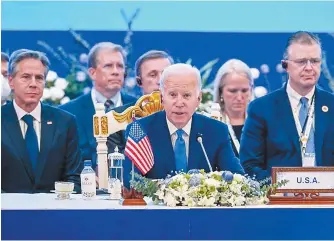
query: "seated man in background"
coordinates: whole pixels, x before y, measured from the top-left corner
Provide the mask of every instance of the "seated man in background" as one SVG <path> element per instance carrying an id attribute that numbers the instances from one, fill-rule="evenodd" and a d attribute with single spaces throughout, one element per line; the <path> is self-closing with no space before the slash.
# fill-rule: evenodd
<path id="1" fill-rule="evenodd" d="M 165 110 L 141 119 L 129 125 L 127 129 L 127 134 L 135 123 L 139 123 L 143 130 L 147 135 L 153 151 L 153 165 L 150 169 L 143 172 L 139 166 L 136 167 L 148 178 L 165 178 L 168 174 L 172 174 L 176 171 L 182 171 L 186 172 L 191 169 L 203 169 L 209 173 L 210 168 L 197 137 L 201 136 L 203 140 L 203 144 L 208 156 L 208 160 L 213 171 L 218 170 L 228 170 L 235 173 L 243 174 L 244 171 L 239 161 L 234 154 L 226 125 L 219 121 L 204 116 L 195 112 L 201 101 L 201 78 L 199 70 L 187 64 L 175 64 L 166 68 L 162 75 L 160 84 L 161 98 Z M 124 162 L 124 184 L 129 187 L 130 174 L 132 167 L 132 163 L 129 157 L 133 154 L 129 147 L 129 138 L 125 148 L 126 159 Z"/>
<path id="2" fill-rule="evenodd" d="M 5 105 L 8 101 L 8 97 L 10 96 L 11 92 L 11 90 L 8 83 L 8 66 L 9 56 L 5 53 L 1 52 L 1 72 L 2 76 L 1 83 L 1 105 Z"/>
<path id="3" fill-rule="evenodd" d="M 80 192 L 80 173 L 83 167 L 78 142 L 77 124 L 74 116 L 62 110 L 41 103 L 40 100 L 43 94 L 45 84 L 45 80 L 49 67 L 49 61 L 44 54 L 36 51 L 28 50 L 18 50 L 11 55 L 9 63 L 9 84 L 14 93 L 14 101 L 1 107 L 1 188 L 2 192 L 26 192 L 30 193 L 41 192 L 48 192 L 55 189 L 55 182 L 60 181 L 73 182 L 75 185 L 75 190 Z"/>
<path id="4" fill-rule="evenodd" d="M 83 160 L 92 160 L 94 170 L 96 166 L 96 150 L 97 144 L 93 134 L 93 123 L 92 119 L 95 112 L 95 107 L 96 103 L 104 103 L 106 112 L 110 111 L 113 108 L 122 106 L 126 104 L 135 102 L 137 99 L 121 92 L 123 86 L 125 75 L 125 56 L 122 46 L 109 42 L 101 42 L 92 47 L 88 55 L 88 70 L 90 77 L 93 81 L 94 85 L 92 91 L 73 100 L 59 107 L 60 108 L 69 112 L 76 116 L 79 121 L 79 141 Z"/>
<path id="5" fill-rule="evenodd" d="M 173 58 L 164 51 L 154 50 L 150 50 L 142 55 L 138 58 L 135 64 L 136 78 L 138 86 L 141 87 L 143 95 L 151 94 L 154 91 L 159 90 L 159 84 L 162 72 L 167 67 L 174 63 Z M 108 146 L 108 150 L 114 150 L 117 145 L 121 153 L 123 152 L 125 147 L 125 135 L 124 131 L 119 131 L 109 136 L 107 144 Z M 121 107 L 115 108 L 114 110 L 119 113 L 123 112 L 123 111 L 136 103 L 134 102 Z"/>
<path id="6" fill-rule="evenodd" d="M 282 88 L 266 96 L 255 100 L 249 105 L 248 114 L 241 138 L 240 159 L 245 170 L 251 176 L 255 175 L 258 180 L 266 179 L 271 176 L 271 167 L 297 167 L 334 166 L 334 95 L 316 87 L 321 71 L 322 50 L 319 38 L 311 33 L 302 31 L 296 33 L 289 38 L 283 58 L 282 65 L 287 71 L 289 78 L 287 84 Z"/>

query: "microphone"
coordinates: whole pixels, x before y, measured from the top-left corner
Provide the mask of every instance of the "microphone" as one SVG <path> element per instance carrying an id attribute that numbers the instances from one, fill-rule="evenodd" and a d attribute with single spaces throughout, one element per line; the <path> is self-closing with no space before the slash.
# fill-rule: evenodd
<path id="1" fill-rule="evenodd" d="M 205 156 L 206 160 L 210 170 L 211 173 L 212 171 L 212 167 L 210 162 L 209 161 L 207 154 L 203 145 L 202 138 L 203 135 L 200 133 L 198 133 L 197 136 L 197 140 L 200 144 L 203 152 Z"/>

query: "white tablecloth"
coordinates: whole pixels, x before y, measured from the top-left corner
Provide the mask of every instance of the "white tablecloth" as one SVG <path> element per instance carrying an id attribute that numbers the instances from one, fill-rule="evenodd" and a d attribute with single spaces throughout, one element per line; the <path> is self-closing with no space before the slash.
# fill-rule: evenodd
<path id="1" fill-rule="evenodd" d="M 113 200 L 107 200 L 108 196 L 98 196 L 93 200 L 83 200 L 80 194 L 71 194 L 71 200 L 56 200 L 56 194 L 14 194 L 2 193 L 1 196 L 1 206 L 2 210 L 56 210 L 65 209 L 72 210 L 91 209 L 95 210 L 100 209 L 190 209 L 187 207 L 167 207 L 163 205 L 154 205 L 148 200 L 149 205 L 145 206 L 122 206 L 119 201 Z M 329 208 L 327 207 L 334 208 L 334 205 L 258 205 L 254 206 L 233 207 L 236 208 L 304 208 Z M 231 208 L 229 207 L 218 207 L 221 208 Z"/>

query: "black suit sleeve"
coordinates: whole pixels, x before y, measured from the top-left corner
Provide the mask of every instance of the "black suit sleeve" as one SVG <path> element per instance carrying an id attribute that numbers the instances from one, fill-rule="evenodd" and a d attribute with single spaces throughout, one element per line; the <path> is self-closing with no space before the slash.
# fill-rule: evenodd
<path id="1" fill-rule="evenodd" d="M 66 153 L 64 157 L 65 158 L 64 163 L 65 163 L 64 178 L 65 181 L 72 182 L 75 184 L 75 189 L 76 193 L 81 191 L 80 184 L 80 174 L 83 168 L 83 163 L 81 160 L 81 152 L 79 146 L 77 126 L 75 118 L 73 117 L 70 121 L 68 129 L 66 145 Z"/>
<path id="2" fill-rule="evenodd" d="M 116 145 L 118 148 L 120 153 L 123 153 L 125 148 L 125 131 L 118 131 L 118 132 L 111 134 L 107 139 L 108 154 L 109 153 L 113 153 L 115 149 Z"/>

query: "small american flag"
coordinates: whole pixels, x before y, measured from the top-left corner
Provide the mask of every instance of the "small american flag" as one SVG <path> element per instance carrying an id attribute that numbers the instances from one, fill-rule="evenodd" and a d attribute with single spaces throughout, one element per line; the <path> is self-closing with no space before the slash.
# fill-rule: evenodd
<path id="1" fill-rule="evenodd" d="M 152 148 L 149 139 L 147 135 L 143 130 L 140 124 L 136 120 L 131 124 L 125 148 L 125 154 L 134 164 L 140 171 L 144 176 L 153 166 L 154 162 L 154 158 Z"/>

